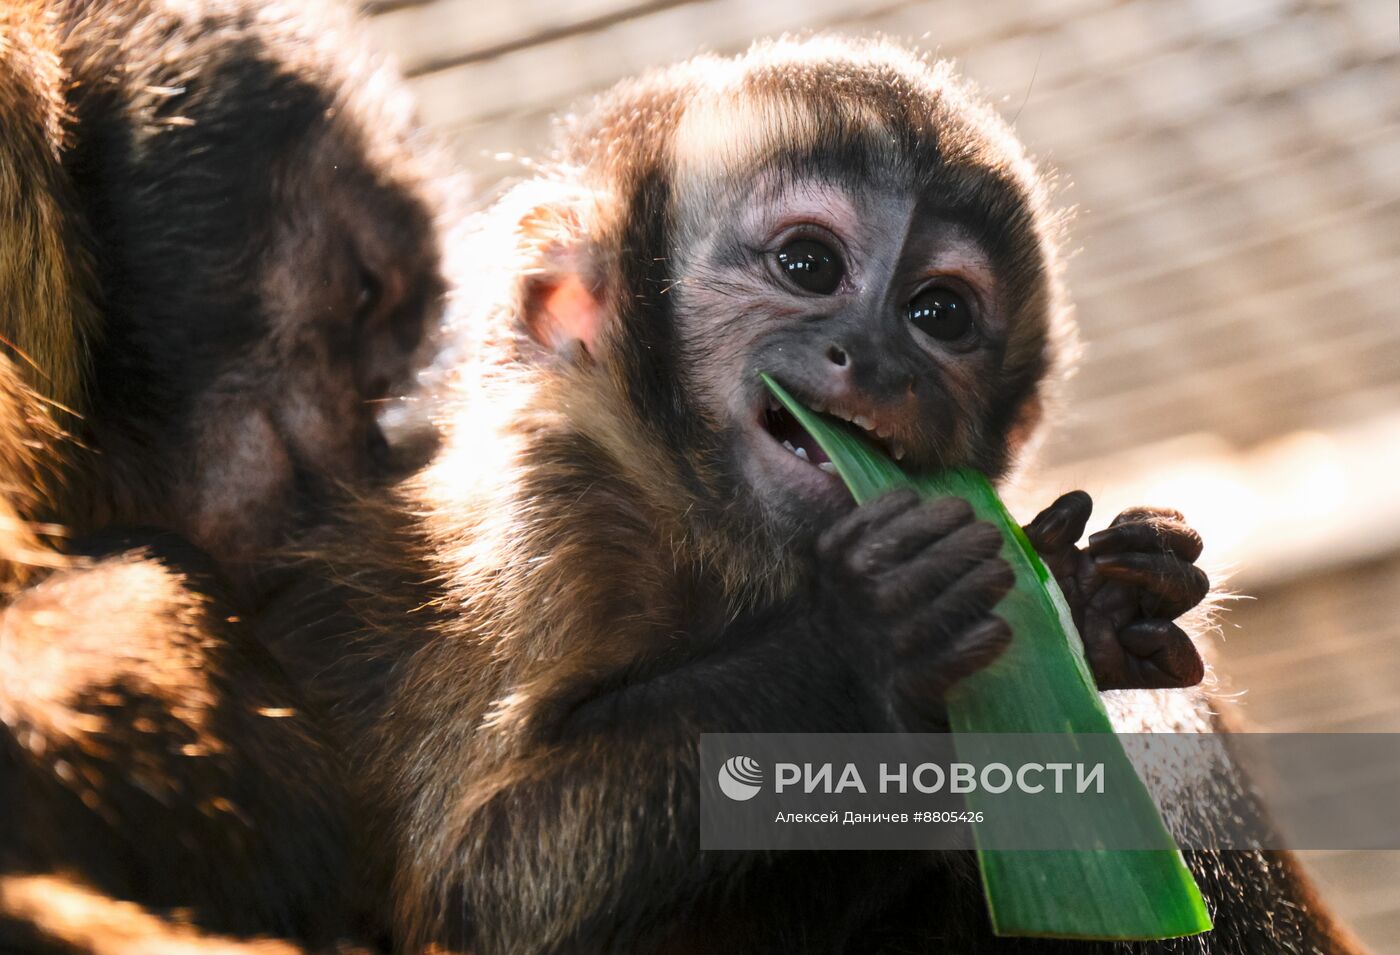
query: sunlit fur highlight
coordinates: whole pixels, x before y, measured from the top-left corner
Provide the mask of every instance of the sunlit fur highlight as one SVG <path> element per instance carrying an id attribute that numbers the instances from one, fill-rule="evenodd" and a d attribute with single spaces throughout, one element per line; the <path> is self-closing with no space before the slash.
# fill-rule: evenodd
<path id="1" fill-rule="evenodd" d="M 0 344 L 16 362 L 21 381 L 62 408 L 82 409 L 83 381 L 88 359 L 87 340 L 96 327 L 92 268 L 73 214 L 72 196 L 60 166 L 59 152 L 65 140 L 64 74 L 58 60 L 54 18 L 44 3 L 19 2 L 0 5 L 0 127 L 6 132 L 0 139 L 0 250 Z"/>
<path id="2" fill-rule="evenodd" d="M 97 326 L 94 276 L 59 155 L 66 136 L 62 70 L 58 62 L 54 21 L 42 3 L 17 2 L 0 6 L 0 209 L 0 407 L 0 595 L 32 579 L 39 569 L 63 564 L 40 525 L 70 493 L 72 470 L 64 466 L 74 453 L 64 433 L 85 406 L 90 337 Z"/>

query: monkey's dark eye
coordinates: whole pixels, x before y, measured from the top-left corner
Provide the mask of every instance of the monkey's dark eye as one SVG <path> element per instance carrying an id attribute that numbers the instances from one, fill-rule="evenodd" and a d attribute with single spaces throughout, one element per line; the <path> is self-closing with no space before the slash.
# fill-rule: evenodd
<path id="1" fill-rule="evenodd" d="M 354 306 L 356 317 L 361 320 L 370 313 L 378 303 L 381 292 L 380 284 L 377 278 L 366 269 L 360 268 L 358 275 L 358 286 Z"/>
<path id="2" fill-rule="evenodd" d="M 920 291 L 908 304 L 908 318 L 921 332 L 939 341 L 955 341 L 964 337 L 972 327 L 972 310 L 963 295 L 946 286 L 935 285 Z"/>
<path id="3" fill-rule="evenodd" d="M 800 289 L 817 294 L 830 295 L 838 288 L 845 273 L 845 268 L 839 254 L 823 243 L 812 239 L 797 239 L 782 247 L 776 254 L 777 266 L 785 277 Z"/>

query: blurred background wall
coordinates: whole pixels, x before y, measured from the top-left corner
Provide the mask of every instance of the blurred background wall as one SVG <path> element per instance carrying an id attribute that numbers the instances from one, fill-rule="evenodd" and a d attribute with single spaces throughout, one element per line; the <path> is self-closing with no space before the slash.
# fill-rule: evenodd
<path id="1" fill-rule="evenodd" d="M 389 0 L 361 5 L 372 15 L 371 42 L 395 58 L 417 88 L 422 110 L 487 192 L 521 172 L 517 157 L 538 155 L 549 138 L 550 117 L 624 76 L 703 51 L 736 52 L 756 37 L 815 29 L 887 34 L 958 62 L 1001 108 L 1035 156 L 1060 175 L 1062 203 L 1078 208 L 1069 276 L 1087 351 L 1068 393 L 1068 414 L 1012 493 L 1025 519 L 1066 488 L 1083 487 L 1096 496 L 1098 525 L 1131 502 L 1176 505 L 1205 534 L 1209 565 L 1230 572 L 1240 599 L 1227 616 L 1218 653 L 1219 684 L 1256 728 L 1293 731 L 1400 731 L 1400 31 L 1395 0 L 939 0 Z M 1309 853 L 1306 859 L 1342 912 L 1379 952 L 1400 953 L 1400 853 Z"/>

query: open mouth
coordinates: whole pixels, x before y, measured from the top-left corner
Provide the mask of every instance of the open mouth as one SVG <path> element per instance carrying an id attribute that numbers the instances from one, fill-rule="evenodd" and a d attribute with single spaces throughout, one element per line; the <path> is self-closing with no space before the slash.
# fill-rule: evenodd
<path id="1" fill-rule="evenodd" d="M 828 474 L 836 475 L 836 468 L 814 437 L 771 395 L 761 416 L 761 427 L 774 441 L 796 458 Z M 808 404 L 810 408 L 844 426 L 878 447 L 895 460 L 903 459 L 904 448 L 884 435 L 870 416 L 837 406 L 823 407 L 818 404 Z"/>
<path id="2" fill-rule="evenodd" d="M 812 435 L 799 423 L 795 417 L 774 400 L 772 406 L 764 411 L 762 423 L 764 430 L 785 449 L 799 459 L 808 463 L 829 474 L 835 474 L 835 466 Z"/>

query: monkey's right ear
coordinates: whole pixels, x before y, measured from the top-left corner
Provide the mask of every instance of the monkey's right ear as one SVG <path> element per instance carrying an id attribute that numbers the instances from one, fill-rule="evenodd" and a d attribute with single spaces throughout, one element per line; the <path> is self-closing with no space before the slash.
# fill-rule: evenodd
<path id="1" fill-rule="evenodd" d="M 519 218 L 517 229 L 526 259 L 521 304 L 521 318 L 524 330 L 532 340 L 557 354 L 595 354 L 604 318 L 604 309 L 596 289 L 587 277 L 586 230 L 581 212 L 582 204 L 577 197 L 556 198 L 534 205 Z"/>
<path id="2" fill-rule="evenodd" d="M 598 299 L 578 273 L 569 273 L 537 279 L 527 284 L 523 316 L 525 329 L 534 341 L 556 353 L 571 353 L 580 348 L 589 355 L 594 355 L 602 323 L 603 309 Z"/>

